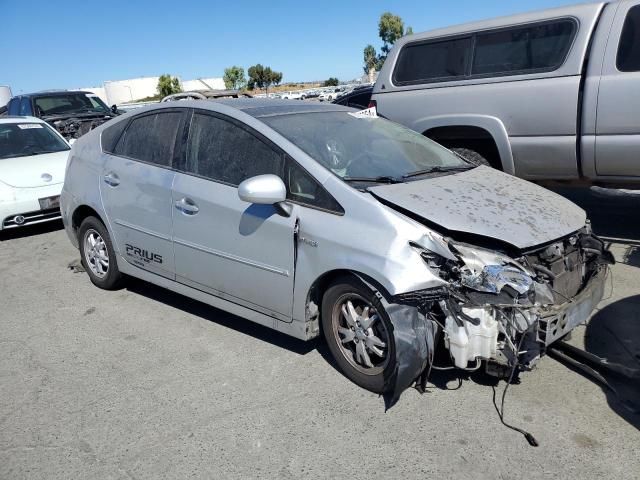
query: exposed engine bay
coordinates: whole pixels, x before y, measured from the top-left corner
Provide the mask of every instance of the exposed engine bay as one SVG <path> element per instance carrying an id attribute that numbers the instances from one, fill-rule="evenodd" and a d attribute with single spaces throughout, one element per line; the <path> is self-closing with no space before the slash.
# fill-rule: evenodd
<path id="1" fill-rule="evenodd" d="M 587 319 L 603 296 L 605 279 L 609 265 L 614 263 L 613 257 L 602 240 L 593 235 L 588 224 L 582 230 L 564 239 L 512 256 L 453 241 L 448 242 L 448 253 L 422 250 L 421 257 L 449 286 L 401 295 L 395 301 L 412 303 L 439 325 L 444 335 L 444 346 L 448 349 L 453 366 L 474 371 L 484 363 L 487 373 L 506 379 L 515 367 L 519 371 L 531 369 L 545 352 L 547 346 L 564 336 Z"/>
<path id="2" fill-rule="evenodd" d="M 111 119 L 111 116 L 101 116 L 97 117 L 93 116 L 89 117 L 76 116 L 74 117 L 59 119 L 45 119 L 50 124 L 67 140 L 76 139 L 101 125 Z"/>

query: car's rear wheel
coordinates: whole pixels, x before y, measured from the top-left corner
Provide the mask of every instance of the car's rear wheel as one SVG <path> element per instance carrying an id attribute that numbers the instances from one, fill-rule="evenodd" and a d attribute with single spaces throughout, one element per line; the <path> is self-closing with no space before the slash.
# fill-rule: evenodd
<path id="1" fill-rule="evenodd" d="M 92 283 L 100 288 L 110 290 L 118 288 L 121 284 L 123 277 L 119 271 L 117 266 L 115 253 L 109 236 L 105 226 L 100 220 L 95 217 L 90 216 L 83 220 L 78 231 L 78 238 L 82 263 Z"/>
<path id="2" fill-rule="evenodd" d="M 395 368 L 395 347 L 391 323 L 383 307 L 372 291 L 360 281 L 351 277 L 344 277 L 328 288 L 323 297 L 321 314 L 323 333 L 333 357 L 343 374 L 359 386 L 376 393 L 385 393 L 384 377 Z"/>

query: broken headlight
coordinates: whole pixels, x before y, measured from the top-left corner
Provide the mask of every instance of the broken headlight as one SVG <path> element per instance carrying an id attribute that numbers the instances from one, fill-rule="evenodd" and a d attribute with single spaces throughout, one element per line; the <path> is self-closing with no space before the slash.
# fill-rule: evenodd
<path id="1" fill-rule="evenodd" d="M 515 297 L 526 294 L 531 291 L 534 283 L 535 274 L 527 269 L 517 262 L 509 257 L 500 253 L 478 248 L 474 248 L 456 244 L 455 248 L 459 253 L 464 264 L 460 270 L 460 281 L 462 285 L 477 291 L 498 294 L 504 289 Z"/>

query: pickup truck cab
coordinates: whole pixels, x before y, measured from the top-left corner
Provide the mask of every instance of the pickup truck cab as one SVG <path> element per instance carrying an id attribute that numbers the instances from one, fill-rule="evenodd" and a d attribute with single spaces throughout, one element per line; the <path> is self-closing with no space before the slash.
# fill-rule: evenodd
<path id="1" fill-rule="evenodd" d="M 610 3 L 602 2 L 565 7 L 483 21 L 406 36 L 396 42 L 383 67 L 374 88 L 372 99 L 381 115 L 414 129 L 469 158 L 529 180 L 555 180 L 610 185 L 640 185 L 640 41 L 640 0 L 624 0 Z"/>

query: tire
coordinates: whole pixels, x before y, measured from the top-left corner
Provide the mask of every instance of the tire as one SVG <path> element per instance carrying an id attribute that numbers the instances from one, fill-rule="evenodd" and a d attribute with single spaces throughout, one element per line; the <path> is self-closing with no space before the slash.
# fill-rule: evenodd
<path id="1" fill-rule="evenodd" d="M 90 216 L 83 220 L 78 231 L 78 239 L 82 264 L 86 271 L 92 283 L 101 289 L 110 290 L 118 289 L 121 285 L 124 278 L 117 266 L 116 255 L 110 238 L 106 228 L 102 222 L 96 217 Z M 92 244 L 96 250 L 90 250 Z"/>
<path id="2" fill-rule="evenodd" d="M 386 312 L 374 293 L 360 281 L 353 277 L 343 277 L 329 287 L 323 295 L 321 317 L 323 334 L 332 355 L 342 373 L 357 385 L 372 392 L 380 394 L 385 392 L 385 379 L 395 369 L 395 345 L 393 337 L 393 328 Z M 343 307 L 348 314 L 351 310 L 348 305 L 349 300 L 362 323 L 350 326 L 355 318 L 351 315 L 344 316 Z M 363 356 L 358 357 L 358 349 L 365 352 L 371 366 L 366 365 L 366 361 Z M 353 336 L 351 340 L 346 339 Z"/>
<path id="3" fill-rule="evenodd" d="M 486 158 L 476 151 L 468 148 L 457 147 L 453 147 L 451 150 L 470 162 L 476 165 L 483 165 L 491 167 L 493 166 L 490 163 Z"/>

